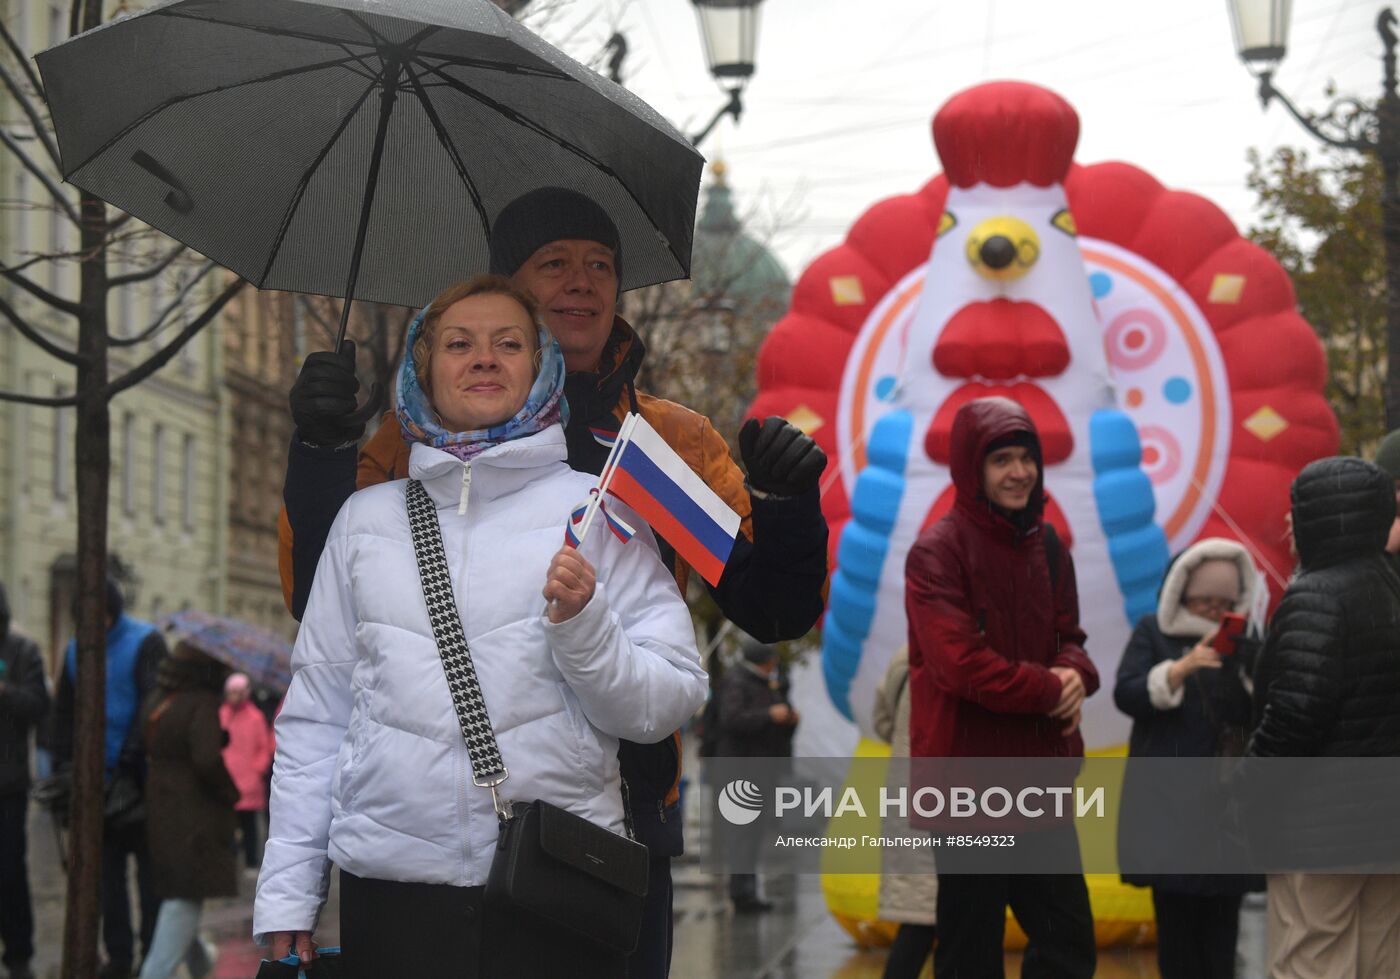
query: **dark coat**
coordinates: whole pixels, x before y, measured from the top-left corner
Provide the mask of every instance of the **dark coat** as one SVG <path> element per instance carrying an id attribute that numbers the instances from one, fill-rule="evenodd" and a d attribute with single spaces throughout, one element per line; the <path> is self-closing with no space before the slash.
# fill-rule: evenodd
<path id="1" fill-rule="evenodd" d="M 716 754 L 722 757 L 791 757 L 795 726 L 778 724 L 772 720 L 768 709 L 774 705 L 788 703 L 788 682 L 776 669 L 769 677 L 763 675 L 743 662 L 727 669 L 721 678 L 718 692 L 720 736 Z"/>
<path id="2" fill-rule="evenodd" d="M 234 847 L 235 807 L 240 795 L 221 758 L 226 737 L 219 723 L 219 710 L 227 668 L 209 661 L 168 659 L 161 665 L 157 690 L 148 700 L 142 715 L 148 758 L 146 794 L 148 838 L 155 890 L 163 898 L 199 899 L 238 895 Z"/>
<path id="3" fill-rule="evenodd" d="M 1255 674 L 1255 707 L 1260 721 L 1248 749 L 1252 757 L 1366 757 L 1400 755 L 1400 581 L 1383 550 L 1395 514 L 1394 487 L 1379 469 L 1358 459 L 1335 458 L 1313 463 L 1300 474 L 1293 487 L 1294 530 L 1301 570 L 1286 592 L 1275 615 Z"/>
<path id="4" fill-rule="evenodd" d="M 1238 736 L 1249 722 L 1250 702 L 1242 682 L 1238 655 L 1227 658 L 1219 669 L 1202 669 L 1186 679 L 1181 705 L 1171 710 L 1158 710 L 1150 701 L 1147 674 L 1161 661 L 1180 659 L 1200 638 L 1163 635 L 1155 613 L 1140 620 L 1120 661 L 1114 693 L 1115 705 L 1134 719 L 1130 741 L 1131 758 L 1212 757 L 1222 753 L 1222 745 L 1239 743 Z M 1119 859 L 1125 883 L 1187 894 L 1212 895 L 1241 894 L 1264 887 L 1262 878 L 1233 875 L 1191 875 L 1132 872 L 1140 853 L 1155 861 L 1176 844 L 1198 848 L 1211 843 L 1217 831 L 1210 826 L 1197 838 L 1172 843 L 1173 830 L 1193 826 L 1192 815 L 1203 807 L 1179 784 L 1167 785 L 1152 771 L 1129 760 L 1126 766 L 1119 819 Z M 1201 791 L 1213 791 L 1215 784 L 1201 785 Z M 1201 775 L 1212 774 L 1204 766 Z"/>
<path id="5" fill-rule="evenodd" d="M 1273 852 L 1284 852 L 1296 868 L 1345 866 L 1355 862 L 1355 840 L 1380 840 L 1394 852 L 1367 854 L 1379 860 L 1400 858 L 1393 827 L 1400 826 L 1400 786 L 1395 779 L 1375 779 L 1371 769 L 1344 759 L 1400 757 L 1400 579 L 1382 551 L 1396 510 L 1393 481 L 1370 463 L 1350 458 L 1331 458 L 1308 465 L 1292 486 L 1292 511 L 1300 569 L 1278 607 L 1256 669 L 1254 697 L 1258 723 L 1246 753 L 1252 758 L 1316 758 L 1341 759 L 1315 768 L 1313 779 L 1280 778 L 1269 765 L 1246 765 L 1239 784 L 1253 788 L 1254 826 L 1265 827 Z"/>
<path id="6" fill-rule="evenodd" d="M 38 647 L 33 641 L 10 631 L 10 612 L 4 588 L 0 585 L 0 797 L 26 793 L 30 784 L 29 745 L 30 730 L 43 718 L 49 707 L 50 700 L 44 677 L 43 663 Z"/>
<path id="7" fill-rule="evenodd" d="M 1063 736 L 1064 722 L 1048 716 L 1058 703 L 1062 684 L 1049 668 L 1072 667 L 1080 673 L 1089 696 L 1099 688 L 1098 672 L 1083 648 L 1085 634 L 1079 625 L 1077 590 L 1072 559 L 1063 548 L 1053 586 L 1042 533 L 1043 469 L 1018 523 L 995 511 L 981 490 L 981 473 L 989 444 L 1002 437 L 1035 430 L 1026 411 L 1008 399 L 990 398 L 971 403 L 957 414 L 951 437 L 951 472 L 957 495 L 953 510 L 918 539 L 906 559 L 906 609 L 909 626 L 911 713 L 911 754 L 915 757 L 1082 757 L 1081 735 Z"/>

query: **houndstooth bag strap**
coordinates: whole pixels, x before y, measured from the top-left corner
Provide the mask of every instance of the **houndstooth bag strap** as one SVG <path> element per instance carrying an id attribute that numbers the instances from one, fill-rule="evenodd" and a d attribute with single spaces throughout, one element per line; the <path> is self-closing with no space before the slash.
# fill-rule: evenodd
<path id="1" fill-rule="evenodd" d="M 436 508 L 419 480 L 408 480 L 406 497 L 407 508 L 420 577 L 434 637 L 472 766 L 474 785 L 495 789 L 509 774 L 500 754 L 453 595 Z"/>

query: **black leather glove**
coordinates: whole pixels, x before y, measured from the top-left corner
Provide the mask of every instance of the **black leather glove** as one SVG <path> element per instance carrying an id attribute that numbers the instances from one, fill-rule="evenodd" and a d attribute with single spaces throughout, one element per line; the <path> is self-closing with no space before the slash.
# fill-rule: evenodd
<path id="1" fill-rule="evenodd" d="M 816 486 L 826 465 L 826 456 L 814 440 L 780 416 L 770 416 L 761 423 L 756 419 L 750 419 L 741 429 L 739 435 L 740 452 L 748 473 L 748 482 L 751 488 L 763 493 L 779 496 L 797 496 Z"/>
<path id="2" fill-rule="evenodd" d="M 372 392 L 370 400 L 357 409 L 357 396 L 360 385 L 355 373 L 355 342 L 345 339 L 339 351 L 318 351 L 307 356 L 290 392 L 291 411 L 301 439 L 308 444 L 326 447 L 337 446 L 358 440 L 363 433 L 366 423 L 376 410 L 378 386 Z"/>

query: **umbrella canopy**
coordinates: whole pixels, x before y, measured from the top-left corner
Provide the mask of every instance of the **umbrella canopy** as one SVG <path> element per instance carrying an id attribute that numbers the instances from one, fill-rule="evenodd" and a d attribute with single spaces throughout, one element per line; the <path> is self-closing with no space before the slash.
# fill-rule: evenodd
<path id="1" fill-rule="evenodd" d="M 254 683 L 285 691 L 290 684 L 292 645 L 279 635 L 261 627 L 191 609 L 187 609 L 173 614 L 160 622 L 162 628 L 174 632 L 176 640 L 185 642 L 239 672 L 246 673 Z"/>
<path id="2" fill-rule="evenodd" d="M 591 197 L 611 215 L 621 234 L 622 289 L 687 277 L 702 158 L 678 131 L 633 94 L 572 60 L 484 0 L 173 0 L 90 30 L 37 56 L 68 180 L 222 264 L 261 288 L 306 292 L 411 306 L 421 306 L 446 285 L 487 268 L 490 223 L 512 198 L 541 186 L 563 186 Z"/>

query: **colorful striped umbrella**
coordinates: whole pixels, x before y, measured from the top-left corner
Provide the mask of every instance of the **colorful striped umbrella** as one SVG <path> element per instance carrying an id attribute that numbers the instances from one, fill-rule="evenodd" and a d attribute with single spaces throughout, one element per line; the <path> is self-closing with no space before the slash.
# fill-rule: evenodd
<path id="1" fill-rule="evenodd" d="M 254 683 L 284 691 L 290 685 L 292 645 L 280 635 L 262 627 L 192 609 L 187 609 L 175 613 L 161 621 L 162 628 L 174 632 L 176 640 L 185 642 L 234 669 L 247 674 Z"/>

